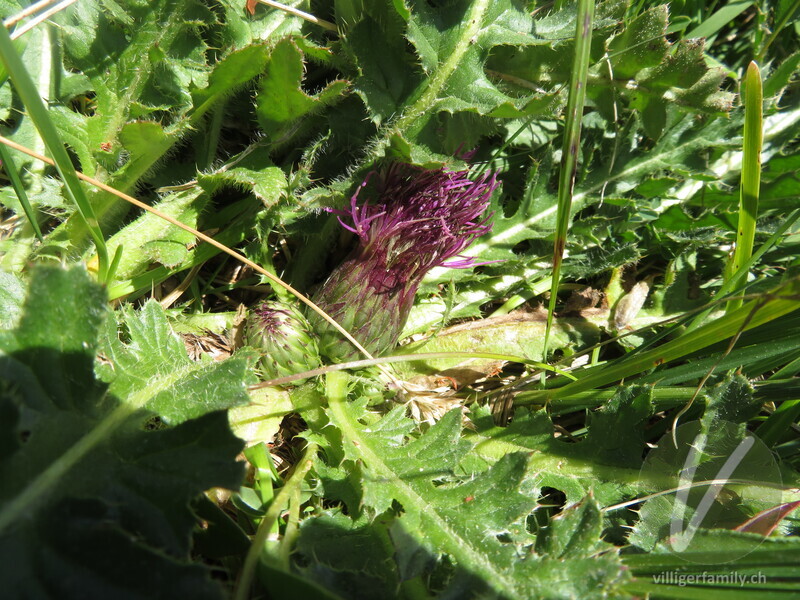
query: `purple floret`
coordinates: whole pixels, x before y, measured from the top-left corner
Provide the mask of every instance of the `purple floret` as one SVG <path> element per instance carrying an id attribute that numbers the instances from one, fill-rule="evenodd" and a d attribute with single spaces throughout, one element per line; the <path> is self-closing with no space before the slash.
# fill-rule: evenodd
<path id="1" fill-rule="evenodd" d="M 359 195 L 376 173 L 371 173 L 352 197 L 349 210 L 336 212 L 342 225 L 359 236 L 361 249 L 365 252 L 386 252 L 386 267 L 401 269 L 406 277 L 412 280 L 423 277 L 431 269 L 438 266 L 465 268 L 477 265 L 473 258 L 463 257 L 446 264 L 449 259 L 457 256 L 477 238 L 490 231 L 490 215 L 484 215 L 489 205 L 491 195 L 498 185 L 495 173 L 488 173 L 476 181 L 469 180 L 467 171 L 428 170 L 396 162 L 381 175 L 377 184 L 378 201 L 359 204 Z M 342 217 L 352 220 L 351 226 Z"/>
<path id="2" fill-rule="evenodd" d="M 253 310 L 253 316 L 263 332 L 275 336 L 281 334 L 281 328 L 284 324 L 290 315 L 287 311 L 275 307 L 274 303 L 265 301 L 258 304 Z"/>

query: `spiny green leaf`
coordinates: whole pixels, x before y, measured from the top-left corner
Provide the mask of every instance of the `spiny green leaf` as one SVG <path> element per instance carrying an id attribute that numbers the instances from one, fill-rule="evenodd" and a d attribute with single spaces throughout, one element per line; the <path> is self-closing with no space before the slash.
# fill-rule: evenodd
<path id="1" fill-rule="evenodd" d="M 159 0 L 152 2 L 137 0 L 121 5 L 99 0 L 77 4 L 64 13 L 64 63 L 72 70 L 79 70 L 87 79 L 80 116 L 84 122 L 82 129 L 87 151 L 82 153 L 82 160 L 89 152 L 106 173 L 104 182 L 123 191 L 130 191 L 139 181 L 191 127 L 191 122 L 184 118 L 191 105 L 190 85 L 204 86 L 209 70 L 206 57 L 207 47 L 200 34 L 200 29 L 215 20 L 206 6 L 194 0 Z M 115 229 L 131 207 L 105 191 L 92 191 L 90 200 L 97 218 L 104 230 Z M 138 152 L 128 158 L 117 138 L 127 122 L 157 120 L 164 130 L 163 134 L 148 126 L 146 139 L 157 142 L 150 146 L 133 143 Z M 79 253 L 87 248 L 88 233 L 85 224 L 71 217 L 50 235 L 52 241 Z M 82 169 L 92 174 L 98 165 L 84 164 Z"/>
<path id="2" fill-rule="evenodd" d="M 537 552 L 553 559 L 560 559 L 572 557 L 586 557 L 594 555 L 604 550 L 608 550 L 610 545 L 604 543 L 599 539 L 603 526 L 603 521 L 599 508 L 593 498 L 588 497 L 580 502 L 569 507 L 550 521 L 548 525 L 538 537 L 536 546 Z"/>
<path id="3" fill-rule="evenodd" d="M 152 213 L 145 212 L 107 242 L 112 253 L 119 247 L 124 249 L 116 274 L 117 279 L 122 280 L 139 275 L 151 267 L 153 262 L 161 262 L 155 243 L 159 242 L 182 246 L 184 255 L 188 252 L 187 247 L 195 242 L 194 236 L 174 226 Z M 174 218 L 191 227 L 197 227 L 198 219 L 202 211 L 209 201 L 209 196 L 198 188 L 168 194 L 155 207 L 161 212 Z"/>
<path id="4" fill-rule="evenodd" d="M 585 440 L 578 444 L 576 450 L 587 458 L 591 457 L 601 463 L 623 467 L 636 468 L 641 464 L 641 454 L 645 446 L 643 426 L 652 415 L 652 388 L 648 386 L 631 386 L 621 388 L 608 403 L 604 404 L 601 409 L 591 414 L 587 422 L 588 432 Z"/>
<path id="5" fill-rule="evenodd" d="M 42 598 L 109 597 L 149 598 L 188 592 L 201 599 L 222 597 L 205 568 L 190 562 L 190 535 L 196 520 L 189 508 L 190 499 L 211 486 L 237 487 L 242 472 L 234 460 L 242 445 L 228 430 L 226 415 L 212 410 L 245 400 L 241 369 L 231 360 L 224 366 L 191 366 L 179 340 L 166 329 L 163 315 L 150 306 L 141 319 L 130 318 L 131 345 L 120 344 L 103 357 L 110 387 L 95 379 L 93 366 L 103 319 L 107 316 L 103 290 L 81 269 L 41 268 L 33 272 L 24 312 L 17 328 L 0 336 L 0 406 L 3 414 L 11 413 L 11 428 L 3 427 L 5 458 L 0 465 L 4 485 L 0 493 L 0 553 L 7 568 L 0 569 L 0 580 L 10 596 Z M 159 425 L 158 417 L 182 423 L 174 428 Z"/>
<path id="6" fill-rule="evenodd" d="M 383 521 L 368 522 L 364 521 L 356 522 L 343 514 L 327 512 L 314 519 L 307 519 L 302 522 L 296 551 L 302 555 L 307 565 L 300 567 L 299 571 L 307 580 L 324 582 L 328 588 L 337 592 L 346 598 L 380 599 L 394 596 L 399 585 L 397 567 L 387 542 L 389 533 Z"/>
<path id="7" fill-rule="evenodd" d="M 232 93 L 240 86 L 248 82 L 262 73 L 269 59 L 268 51 L 265 44 L 256 44 L 234 51 L 221 60 L 210 74 L 207 87 L 192 89 L 193 106 L 192 115 L 195 118 L 203 114 L 216 102 L 223 97 Z"/>
<path id="8" fill-rule="evenodd" d="M 745 423 L 759 412 L 761 403 L 753 396 L 753 388 L 749 381 L 740 375 L 729 374 L 722 383 L 717 386 L 710 395 L 702 420 L 704 429 L 712 435 L 718 421 L 726 421 L 734 423 Z"/>
<path id="9" fill-rule="evenodd" d="M 481 251 L 482 260 L 494 260 L 502 254 L 506 259 L 515 245 L 527 239 L 552 236 L 555 227 L 557 198 L 550 189 L 550 181 L 555 174 L 552 162 L 549 158 L 544 162 L 532 165 L 527 174 L 524 192 L 518 204 L 506 210 L 496 199 L 493 207 L 494 213 L 491 233 L 483 238 L 478 243 L 485 242 L 493 246 Z M 583 195 L 572 203 L 577 213 L 585 204 L 587 199 Z"/>
<path id="10" fill-rule="evenodd" d="M 414 67 L 412 56 L 407 52 L 401 32 L 394 32 L 393 22 L 387 18 L 384 22 L 391 31 L 386 31 L 380 22 L 368 17 L 362 20 L 347 34 L 346 41 L 348 49 L 354 54 L 360 74 L 354 83 L 355 90 L 362 97 L 370 112 L 374 121 L 378 123 L 394 116 L 420 82 L 420 75 Z M 382 47 L 382 52 L 375 52 L 375 47 Z"/>
<path id="11" fill-rule="evenodd" d="M 403 509 L 393 528 L 400 530 L 405 544 L 412 542 L 431 554 L 449 554 L 459 567 L 484 581 L 479 586 L 486 586 L 501 597 L 538 596 L 548 585 L 547 577 L 539 577 L 537 569 L 540 563 L 514 543 L 501 540 L 506 533 L 522 544 L 531 539 L 524 532 L 523 520 L 535 506 L 535 499 L 528 489 L 527 477 L 529 457 L 523 452 L 507 453 L 486 471 L 467 478 L 458 477 L 454 470 L 470 447 L 460 436 L 461 410 L 452 411 L 424 434 L 404 441 L 397 436 L 408 430 L 402 407 L 398 407 L 377 423 L 363 424 L 360 420 L 366 417 L 363 402 L 345 403 L 343 379 L 334 375 L 328 379 L 329 414 L 332 422 L 341 433 L 346 458 L 363 464 L 363 504 L 379 513 L 389 509 L 396 501 Z M 613 573 L 616 578 L 619 569 L 611 569 L 598 578 L 604 580 Z"/>
<path id="12" fill-rule="evenodd" d="M 257 115 L 260 123 L 264 130 L 274 137 L 282 128 L 303 117 L 307 116 L 339 99 L 346 89 L 348 84 L 341 80 L 330 83 L 318 94 L 311 96 L 301 89 L 303 70 L 303 54 L 292 39 L 288 38 L 278 43 L 271 53 L 266 75 L 261 81 L 257 101 Z"/>
<path id="13" fill-rule="evenodd" d="M 704 39 L 681 40 L 671 46 L 665 36 L 668 24 L 668 14 L 667 5 L 651 8 L 639 15 L 607 44 L 613 77 L 632 80 L 631 91 L 623 90 L 621 95 L 629 97 L 630 106 L 641 111 L 643 127 L 653 139 L 657 139 L 665 128 L 667 121 L 667 105 L 673 103 L 687 110 L 702 112 L 725 113 L 730 110 L 733 98 L 732 94 L 720 90 L 725 74 L 721 69 L 709 69 L 704 58 Z M 599 106 L 607 112 L 607 86 L 608 69 L 601 60 L 592 70 L 599 86 L 590 86 L 588 93 L 599 102 Z"/>
<path id="14" fill-rule="evenodd" d="M 225 409 L 249 401 L 240 387 L 246 376 L 246 360 L 236 358 L 218 363 L 197 363 L 188 358 L 183 342 L 171 330 L 163 310 L 157 302 L 150 300 L 139 313 L 127 308 L 124 312 L 129 342 L 119 340 L 111 321 L 102 347 L 103 353 L 112 361 L 113 369 L 103 368 L 101 372 L 104 380 L 110 384 L 109 392 L 121 398 L 131 397 L 156 413 L 167 422 L 174 424 L 217 410 Z"/>
<path id="15" fill-rule="evenodd" d="M 764 95 L 766 99 L 777 95 L 782 92 L 797 71 L 798 65 L 800 65 L 800 51 L 797 51 L 779 64 L 770 72 L 764 83 Z"/>
<path id="16" fill-rule="evenodd" d="M 744 523 L 754 514 L 773 507 L 781 502 L 782 475 L 769 449 L 748 432 L 743 422 L 758 410 L 760 403 L 754 399 L 749 381 L 740 376 L 730 375 L 710 391 L 705 411 L 700 421 L 688 421 L 672 434 L 667 434 L 649 455 L 642 469 L 642 480 L 662 481 L 663 489 L 671 493 L 646 500 L 640 511 L 640 518 L 629 538 L 630 543 L 649 551 L 662 546 L 680 554 L 687 553 L 687 559 L 698 550 L 695 539 L 701 528 L 721 528 L 732 529 Z M 707 481 L 730 478 L 731 483 L 709 487 Z"/>
<path id="17" fill-rule="evenodd" d="M 640 469 L 643 441 L 635 436 L 629 441 L 619 434 L 609 435 L 608 431 L 635 431 L 649 410 L 649 397 L 639 389 L 628 390 L 624 388 L 617 392 L 609 407 L 593 417 L 598 430 L 579 442 L 571 444 L 553 437 L 553 426 L 545 411 L 530 412 L 523 408 L 518 408 L 511 423 L 506 428 L 497 428 L 487 421 L 480 426 L 474 439 L 477 453 L 492 462 L 508 452 L 534 451 L 530 466 L 537 474 L 536 487 L 552 487 L 565 493 L 568 502 L 575 503 L 591 492 L 602 505 L 610 505 L 620 501 L 636 491 L 640 483 Z"/>
<path id="18" fill-rule="evenodd" d="M 331 412 L 331 420 L 342 431 L 346 457 L 364 462 L 364 503 L 380 513 L 396 501 L 402 505 L 405 514 L 399 524 L 405 532 L 424 546 L 449 553 L 465 568 L 481 573 L 498 567 L 508 569 L 513 561 L 514 551 L 486 538 L 498 525 L 504 527 L 533 508 L 534 503 L 513 490 L 520 484 L 525 472 L 525 458 L 521 455 L 509 455 L 493 472 L 461 485 L 436 488 L 431 480 L 447 477 L 467 448 L 463 441 L 453 444 L 460 432 L 460 411 L 452 411 L 424 436 L 410 442 L 409 448 L 396 442 L 387 448 L 382 442 L 383 432 L 389 432 L 390 439 L 396 438 L 399 410 L 389 413 L 387 427 L 379 424 L 376 436 L 376 426 L 363 426 L 356 419 L 359 411 L 356 405 L 344 405 L 339 399 Z M 500 576 L 494 587 L 507 593 L 516 587 L 511 572 Z M 415 450 L 424 451 L 425 460 L 419 459 Z M 490 510 L 472 509 L 471 502 L 483 507 Z M 476 511 L 480 512 L 482 519 L 475 521 Z M 494 525 L 487 523 L 489 517 Z"/>
<path id="19" fill-rule="evenodd" d="M 531 34 L 533 24 L 528 14 L 510 0 L 487 4 L 480 2 L 462 2 L 451 5 L 447 11 L 433 11 L 424 3 L 415 3 L 408 26 L 408 38 L 414 45 L 421 59 L 423 69 L 432 76 L 429 86 L 436 94 L 429 106 L 425 107 L 427 118 L 438 111 L 457 112 L 466 110 L 499 117 L 514 117 L 524 114 L 531 96 L 516 99 L 503 93 L 487 77 L 483 65 L 493 47 L 504 45 L 535 45 L 543 42 Z M 466 19 L 475 34 L 465 40 L 461 22 Z M 413 129 L 421 129 L 416 124 Z"/>
<path id="20" fill-rule="evenodd" d="M 705 303 L 708 299 L 698 288 L 697 281 L 698 277 L 696 273 L 697 265 L 697 255 L 695 251 L 688 251 L 670 262 L 664 277 L 664 284 L 652 292 L 651 299 L 656 309 L 668 314 L 691 310 Z"/>
<path id="21" fill-rule="evenodd" d="M 623 31 L 608 44 L 608 49 L 611 54 L 610 59 L 615 76 L 626 78 L 632 78 L 642 69 L 659 65 L 668 50 L 669 45 L 665 37 L 668 20 L 668 9 L 666 4 L 649 9 L 638 16 L 625 27 Z"/>
<path id="22" fill-rule="evenodd" d="M 159 0 L 155 3 L 136 0 L 109 12 L 101 1 L 84 2 L 69 12 L 65 28 L 65 47 L 70 64 L 88 76 L 96 96 L 97 110 L 86 122 L 91 148 L 115 139 L 118 131 L 128 119 L 146 116 L 157 107 L 168 103 L 179 109 L 176 113 L 185 112 L 191 104 L 191 98 L 185 88 L 190 83 L 197 85 L 205 80 L 207 73 L 204 43 L 196 30 L 208 15 L 201 5 L 192 1 L 176 0 Z M 93 36 L 87 36 L 86 30 L 94 32 Z"/>
<path id="23" fill-rule="evenodd" d="M 18 277 L 11 273 L 5 272 L 0 272 L 0 328 L 5 330 L 13 328 L 22 312 L 22 307 L 25 291 L 23 282 Z"/>
<path id="24" fill-rule="evenodd" d="M 229 185 L 243 190 L 250 191 L 268 208 L 276 205 L 287 190 L 287 181 L 283 171 L 272 163 L 266 151 L 257 149 L 245 155 L 237 157 L 213 172 L 198 174 L 198 183 L 210 194 L 216 191 L 220 186 Z"/>
<path id="25" fill-rule="evenodd" d="M 86 121 L 84 116 L 63 106 L 57 105 L 48 107 L 48 111 L 63 141 L 77 156 L 83 173 L 90 176 L 95 176 L 98 163 L 105 164 L 109 162 L 100 147 L 91 147 L 86 135 Z M 21 139 L 15 135 L 16 141 Z"/>
<path id="26" fill-rule="evenodd" d="M 162 155 L 176 140 L 175 136 L 168 134 L 160 124 L 152 121 L 132 121 L 125 124 L 119 133 L 119 142 L 128 151 L 128 164 L 140 161 L 150 162 L 153 154 Z"/>
<path id="27" fill-rule="evenodd" d="M 568 507 L 549 521 L 537 537 L 536 550 L 543 558 L 539 573 L 548 582 L 547 596 L 554 598 L 604 598 L 614 594 L 614 590 L 630 578 L 628 573 L 619 569 L 619 560 L 611 545 L 601 540 L 604 523 L 598 506 L 593 497 L 588 496 L 578 503 Z M 569 573 L 564 572 L 564 563 L 569 564 Z"/>
<path id="28" fill-rule="evenodd" d="M 736 137 L 738 124 L 716 120 L 700 123 L 687 116 L 681 116 L 655 145 L 646 152 L 639 150 L 621 151 L 614 159 L 613 166 L 605 162 L 613 157 L 605 156 L 584 181 L 577 184 L 572 206 L 579 209 L 599 201 L 600 190 L 605 190 L 607 195 L 614 193 L 623 195 L 648 175 L 675 172 L 696 177 L 704 176 L 704 167 L 698 157 L 711 148 L 737 148 L 741 139 Z M 555 212 L 555 197 L 547 188 L 553 164 L 547 162 L 534 167 L 530 172 L 522 202 L 506 214 L 496 209 L 492 232 L 479 240 L 467 250 L 467 254 L 485 259 L 508 258 L 508 248 L 537 234 L 550 234 Z M 441 274 L 438 270 L 431 273 L 429 278 Z"/>

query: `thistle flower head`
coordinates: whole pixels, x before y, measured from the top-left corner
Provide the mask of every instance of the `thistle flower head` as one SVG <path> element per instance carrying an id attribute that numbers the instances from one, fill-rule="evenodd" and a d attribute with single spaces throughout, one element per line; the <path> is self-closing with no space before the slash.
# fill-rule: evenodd
<path id="1" fill-rule="evenodd" d="M 384 254 L 388 268 L 401 271 L 407 278 L 423 277 L 432 268 L 443 265 L 470 245 L 474 239 L 490 231 L 490 215 L 485 215 L 491 195 L 497 185 L 495 173 L 488 173 L 477 181 L 469 180 L 467 171 L 428 170 L 400 163 L 394 163 L 383 173 L 371 173 L 352 197 L 348 211 L 336 211 L 343 226 L 359 236 L 361 251 Z M 359 205 L 361 192 L 369 185 L 372 179 L 376 179 L 377 200 L 369 199 Z M 446 265 L 451 267 L 464 268 L 477 264 L 470 258 L 463 258 Z M 353 223 L 351 227 L 342 216 Z"/>
<path id="2" fill-rule="evenodd" d="M 245 333 L 247 344 L 259 349 L 262 353 L 259 365 L 263 376 L 268 379 L 292 375 L 317 368 L 321 363 L 316 340 L 311 334 L 311 327 L 302 313 L 296 308 L 286 303 L 275 301 L 263 301 L 252 309 L 247 321 Z"/>
<path id="3" fill-rule="evenodd" d="M 489 231 L 491 215 L 485 215 L 492 193 L 498 185 L 495 174 L 487 174 L 476 181 L 468 179 L 468 171 L 428 170 L 396 162 L 383 171 L 371 173 L 353 196 L 348 210 L 335 211 L 341 224 L 359 237 L 359 244 L 345 262 L 338 266 L 315 296 L 314 301 L 351 332 L 369 351 L 380 354 L 396 344 L 412 305 L 415 293 L 427 272 L 437 266 L 464 268 L 480 264 L 471 258 L 459 256 L 475 239 Z M 345 359 L 353 356 L 352 349 L 336 350 L 341 342 L 335 332 L 327 332 L 324 324 L 320 324 L 324 333 L 321 350 L 333 358 Z"/>

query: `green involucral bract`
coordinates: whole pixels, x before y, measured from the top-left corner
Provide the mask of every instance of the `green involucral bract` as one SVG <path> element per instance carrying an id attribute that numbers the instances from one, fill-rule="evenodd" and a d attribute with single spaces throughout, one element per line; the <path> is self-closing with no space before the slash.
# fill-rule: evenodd
<path id="1" fill-rule="evenodd" d="M 259 364 L 262 375 L 267 379 L 290 376 L 319 367 L 321 363 L 317 344 L 307 320 L 299 310 L 287 303 L 276 301 L 264 301 L 257 305 L 249 315 L 246 328 L 246 339 L 248 344 L 260 350 L 262 354 Z"/>

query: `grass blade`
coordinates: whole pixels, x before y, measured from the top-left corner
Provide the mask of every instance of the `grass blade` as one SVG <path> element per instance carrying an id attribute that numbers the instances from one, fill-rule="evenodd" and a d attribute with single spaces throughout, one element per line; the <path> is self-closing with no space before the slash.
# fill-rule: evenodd
<path id="1" fill-rule="evenodd" d="M 716 35 L 720 30 L 755 3 L 754 0 L 741 0 L 728 3 L 723 3 L 719 9 L 715 11 L 713 15 L 705 19 L 696 27 L 685 35 L 686 39 L 706 37 L 707 38 Z"/>
<path id="2" fill-rule="evenodd" d="M 732 336 L 742 328 L 747 330 L 780 317 L 800 308 L 800 280 L 792 279 L 770 294 L 765 294 L 762 298 L 753 300 L 735 311 L 679 337 L 672 340 L 661 346 L 641 353 L 632 359 L 606 365 L 585 372 L 577 381 L 556 389 L 532 391 L 526 395 L 526 399 L 542 401 L 568 397 L 572 394 L 603 386 L 646 371 L 660 365 L 685 356 Z"/>
<path id="3" fill-rule="evenodd" d="M 759 68 L 755 62 L 750 62 L 744 78 L 744 90 L 745 120 L 743 146 L 743 158 L 740 193 L 739 215 L 735 251 L 729 277 L 737 274 L 752 255 L 758 209 L 761 171 L 761 152 L 763 141 L 763 87 Z M 737 309 L 742 305 L 740 300 L 730 302 L 726 311 L 730 312 Z"/>
<path id="4" fill-rule="evenodd" d="M 560 279 L 560 275 L 568 228 L 577 167 L 582 115 L 584 106 L 590 56 L 594 10 L 594 0 L 579 0 L 576 24 L 576 44 L 569 91 L 559 182 L 557 212 L 557 223 L 554 242 L 553 271 L 547 323 L 543 348 L 543 361 L 547 360 L 548 341 L 552 325 Z"/>
<path id="5" fill-rule="evenodd" d="M 78 178 L 75 169 L 43 102 L 32 80 L 14 46 L 8 32 L 5 27 L 0 27 L 0 58 L 14 86 L 54 161 L 55 166 L 64 184 L 67 197 L 71 200 L 86 223 L 97 249 L 99 266 L 98 273 L 100 281 L 106 282 L 108 266 L 108 256 L 104 239 L 92 207 Z"/>
<path id="6" fill-rule="evenodd" d="M 38 223 L 35 210 L 31 205 L 10 152 L 5 145 L 0 144 L 0 160 L 2 162 L 4 170 L 8 177 L 28 219 L 39 241 L 43 241 L 43 236 Z"/>

